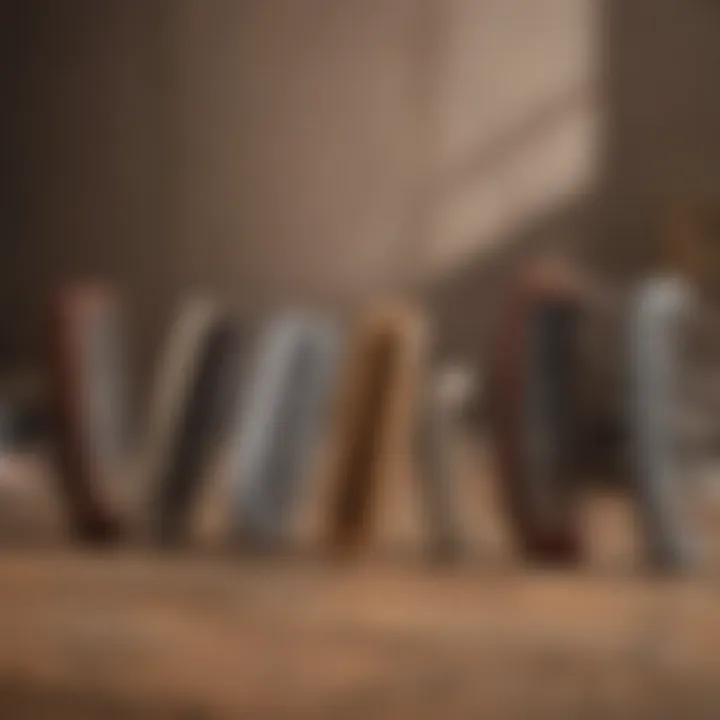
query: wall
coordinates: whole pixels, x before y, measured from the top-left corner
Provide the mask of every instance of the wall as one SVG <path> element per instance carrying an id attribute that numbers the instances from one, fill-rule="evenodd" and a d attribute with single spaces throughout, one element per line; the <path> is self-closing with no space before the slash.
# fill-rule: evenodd
<path id="1" fill-rule="evenodd" d="M 27 171 L 21 139 L 28 119 L 27 80 L 24 72 L 27 62 L 22 9 L 19 4 L 7 3 L 0 12 L 0 90 L 3 100 L 3 111 L 0 115 L 0 155 L 3 171 L 0 175 L 0 248 L 2 252 L 0 265 L 0 368 L 15 361 L 22 345 L 26 345 L 22 325 L 19 319 L 24 309 L 22 299 L 31 283 L 31 264 L 28 254 L 26 181 Z"/>
<path id="2" fill-rule="evenodd" d="M 720 65 L 720 5 L 712 0 L 606 0 L 603 53 L 606 72 L 607 140 L 603 177 L 607 207 L 606 258 L 613 271 L 644 264 L 652 257 L 654 245 L 664 232 L 671 204 L 688 200 L 717 200 L 720 195 L 720 94 L 718 90 L 718 69 Z"/>
<path id="3" fill-rule="evenodd" d="M 25 353 L 37 347 L 44 293 L 67 274 L 105 273 L 127 288 L 141 347 L 149 354 L 177 299 L 185 292 L 207 288 L 248 312 L 268 310 L 292 299 L 347 303 L 373 290 L 452 277 L 458 268 L 477 262 L 508 234 L 590 190 L 596 163 L 596 116 L 595 1 L 585 0 L 215 0 L 31 0 L 18 4 L 24 35 L 23 100 L 26 121 L 16 131 L 19 149 L 18 182 L 29 210 L 16 234 L 25 248 L 15 264 L 32 291 L 12 294 L 20 321 L 6 322 L 2 332 Z"/>

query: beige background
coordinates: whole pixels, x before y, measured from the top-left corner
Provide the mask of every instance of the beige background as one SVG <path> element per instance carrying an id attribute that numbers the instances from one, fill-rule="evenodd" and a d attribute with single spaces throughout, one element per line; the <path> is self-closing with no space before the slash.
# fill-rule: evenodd
<path id="1" fill-rule="evenodd" d="M 324 303 L 353 301 L 371 291 L 405 284 L 421 287 L 438 312 L 449 350 L 469 351 L 505 269 L 534 243 L 561 241 L 589 248 L 591 261 L 617 272 L 637 261 L 659 215 L 657 200 L 681 187 L 712 191 L 718 172 L 720 99 L 715 89 L 720 47 L 720 16 L 716 3 L 699 0 L 297 0 L 10 0 L 3 5 L 4 156 L 2 242 L 11 259 L 0 265 L 1 334 L 6 362 L 37 350 L 44 294 L 59 278 L 78 273 L 108 273 L 126 289 L 142 354 L 148 357 L 179 295 L 205 289 L 248 311 L 268 310 L 295 299 Z"/>

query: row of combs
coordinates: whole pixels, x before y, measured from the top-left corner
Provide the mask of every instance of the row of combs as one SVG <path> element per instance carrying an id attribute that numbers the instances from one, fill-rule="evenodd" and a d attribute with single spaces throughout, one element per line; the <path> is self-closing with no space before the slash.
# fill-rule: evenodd
<path id="1" fill-rule="evenodd" d="M 582 422 L 582 384 L 587 382 L 580 350 L 580 337 L 598 300 L 586 279 L 565 264 L 541 262 L 519 273 L 511 300 L 503 310 L 490 364 L 490 422 L 506 506 L 517 530 L 518 541 L 527 556 L 538 561 L 570 563 L 582 559 L 585 543 L 580 502 L 585 487 L 578 480 L 582 468 L 581 451 L 587 444 L 588 425 Z M 688 456 L 681 451 L 681 415 L 685 400 L 681 379 L 684 373 L 683 338 L 692 305 L 691 287 L 678 275 L 664 274 L 647 277 L 637 283 L 625 309 L 621 344 L 622 387 L 616 389 L 622 399 L 620 415 L 626 432 L 622 465 L 650 565 L 659 570 L 678 570 L 692 566 L 699 557 L 699 535 L 692 509 Z"/>
<path id="2" fill-rule="evenodd" d="M 139 522 L 163 543 L 181 541 L 217 436 L 230 438 L 228 511 L 237 539 L 249 546 L 269 548 L 281 545 L 308 483 L 319 444 L 328 448 L 329 499 L 327 536 L 331 547 L 344 552 L 358 549 L 368 537 L 377 508 L 378 489 L 391 482 L 408 456 L 415 463 L 434 554 L 451 557 L 460 547 L 454 492 L 457 470 L 452 444 L 461 405 L 468 402 L 469 388 L 443 394 L 431 379 L 430 334 L 422 311 L 404 302 L 375 303 L 348 331 L 317 315 L 286 314 L 267 324 L 248 349 L 232 316 L 205 300 L 188 303 L 171 329 L 148 404 L 147 420 L 129 449 L 122 411 L 124 396 L 118 298 L 104 288 L 67 287 L 54 303 L 50 372 L 59 477 L 74 532 L 87 541 L 109 541 Z M 583 553 L 577 449 L 580 444 L 578 336 L 587 306 L 586 287 L 572 268 L 541 262 L 519 272 L 510 300 L 498 310 L 498 329 L 486 367 L 488 420 L 497 480 L 516 539 L 527 558 L 543 562 L 576 562 Z M 682 567 L 691 561 L 690 529 L 681 512 L 682 474 L 674 447 L 677 326 L 688 305 L 682 285 L 673 278 L 652 278 L 639 286 L 632 304 L 627 336 L 628 402 L 632 488 L 647 540 L 649 558 L 659 567 Z M 132 518 L 119 498 L 130 485 L 137 495 Z"/>
<path id="3" fill-rule="evenodd" d="M 320 445 L 326 448 L 330 495 L 328 534 L 334 547 L 346 551 L 359 546 L 368 533 L 377 490 L 409 455 L 417 462 L 419 484 L 430 521 L 433 550 L 439 554 L 451 554 L 457 542 L 450 497 L 455 472 L 451 438 L 466 391 L 446 392 L 430 381 L 428 331 L 421 311 L 407 304 L 390 300 L 370 307 L 350 331 L 319 315 L 286 312 L 268 323 L 249 341 L 234 317 L 210 301 L 187 301 L 169 332 L 139 432 L 128 442 L 126 401 L 127 389 L 118 297 L 104 287 L 76 286 L 63 289 L 54 304 L 49 371 L 58 477 L 75 535 L 90 542 L 112 541 L 125 531 L 145 530 L 163 544 L 181 542 L 220 437 L 229 445 L 227 510 L 237 539 L 248 546 L 266 549 L 282 545 L 300 500 L 307 490 Z"/>

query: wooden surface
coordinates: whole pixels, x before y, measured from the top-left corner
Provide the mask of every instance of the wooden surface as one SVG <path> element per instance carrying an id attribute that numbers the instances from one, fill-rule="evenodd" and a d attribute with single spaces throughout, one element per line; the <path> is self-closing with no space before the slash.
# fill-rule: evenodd
<path id="1" fill-rule="evenodd" d="M 720 575 L 711 567 L 687 580 L 651 580 L 640 572 L 626 504 L 616 499 L 592 500 L 586 530 L 592 536 L 590 560 L 580 571 L 546 572 L 524 566 L 509 548 L 493 510 L 491 492 L 463 505 L 486 509 L 487 517 L 467 515 L 465 526 L 472 540 L 466 560 L 452 569 L 427 566 L 412 535 L 386 533 L 360 562 L 334 565 L 313 549 L 274 561 L 244 558 L 220 549 L 163 554 L 140 547 L 91 553 L 49 535 L 31 547 L 5 539 L 0 561 L 0 718 L 281 718 L 565 718 L 679 718 L 720 716 Z"/>
<path id="2" fill-rule="evenodd" d="M 92 557 L 72 552 L 5 556 L 0 564 L 0 637 L 0 716 L 14 718 L 24 703 L 31 717 L 429 717 L 615 717 L 620 711 L 631 717 L 689 717 L 691 709 L 716 718 L 720 708 L 718 644 L 720 640 L 720 615 L 716 590 L 701 582 L 650 584 L 637 578 L 582 575 L 546 575 L 526 571 L 490 572 L 475 568 L 436 574 L 407 565 L 379 564 L 344 570 L 298 560 L 259 566 L 227 560 L 150 558 L 143 556 Z"/>

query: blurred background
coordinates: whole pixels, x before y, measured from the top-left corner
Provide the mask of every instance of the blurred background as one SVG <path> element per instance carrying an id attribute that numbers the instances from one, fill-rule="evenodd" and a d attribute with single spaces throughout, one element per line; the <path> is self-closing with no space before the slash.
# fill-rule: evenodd
<path id="1" fill-rule="evenodd" d="M 445 353 L 477 357 L 484 341 L 494 301 L 509 271 L 537 246 L 562 246 L 610 282 L 622 282 L 645 267 L 675 205 L 716 200 L 719 100 L 715 87 L 720 18 L 712 0 L 341 0 L 206 0 L 62 0 L 3 0 L 3 149 L 1 322 L 2 364 L 15 367 L 38 353 L 44 295 L 60 278 L 98 273 L 120 283 L 137 318 L 133 331 L 141 368 L 147 366 L 179 297 L 194 291 L 214 292 L 245 313 L 264 313 L 290 302 L 350 305 L 378 290 L 403 289 L 420 294 L 436 317 Z"/>
<path id="2" fill-rule="evenodd" d="M 246 317 L 265 316 L 291 303 L 351 310 L 379 292 L 405 292 L 424 303 L 436 321 L 440 354 L 475 364 L 482 361 L 497 302 L 517 266 L 538 251 L 557 249 L 588 267 L 611 301 L 598 330 L 589 382 L 599 416 L 612 416 L 619 348 L 614 339 L 621 310 L 613 304 L 643 272 L 656 265 L 664 238 L 716 234 L 720 185 L 720 4 L 711 0 L 1 0 L 2 87 L 0 209 L 0 372 L 13 378 L 36 366 L 42 350 L 45 308 L 51 288 L 68 277 L 103 276 L 119 284 L 129 305 L 139 381 L 142 385 L 179 300 L 188 293 L 207 292 L 224 300 Z M 697 379 L 702 431 L 712 445 L 720 399 L 720 342 L 715 294 L 720 264 L 710 241 L 696 264 L 704 292 Z M 563 588 L 538 586 L 530 597 L 566 598 Z M 432 608 L 452 608 L 447 592 L 433 583 L 429 592 L 444 595 Z M 633 597 L 620 615 L 642 613 L 643 601 Z M 609 608 L 628 590 L 604 590 Z M 7 578 L 25 576 L 11 561 Z"/>
<path id="3" fill-rule="evenodd" d="M 447 321 L 440 323 L 454 348 L 471 343 L 502 265 L 535 243 L 556 242 L 583 249 L 603 271 L 621 273 L 638 264 L 648 237 L 664 219 L 665 203 L 690 196 L 711 196 L 717 182 L 716 133 L 720 110 L 715 81 L 720 21 L 715 2 L 670 0 L 342 0 L 245 0 L 104 0 L 3 0 L 3 172 L 2 355 L 7 364 L 30 357 L 38 345 L 38 310 L 47 287 L 68 274 L 102 273 L 118 280 L 142 312 L 138 331 L 148 352 L 178 295 L 205 287 L 254 312 L 292 300 L 351 302 L 375 289 L 411 285 L 427 293 Z"/>
<path id="4" fill-rule="evenodd" d="M 275 0 L 267 2 L 248 0 L 104 0 L 3 0 L 3 202 L 2 355 L 6 364 L 25 359 L 37 350 L 42 293 L 62 276 L 97 273 L 116 278 L 142 313 L 137 331 L 147 357 L 176 298 L 196 288 L 211 290 L 253 313 L 293 301 L 350 303 L 377 289 L 412 287 L 428 295 L 451 350 L 470 350 L 504 269 L 533 244 L 557 243 L 589 258 L 598 271 L 625 276 L 647 260 L 647 248 L 667 218 L 668 204 L 712 199 L 717 186 L 717 132 L 720 103 L 716 89 L 718 10 L 710 0 L 537 0 Z"/>

